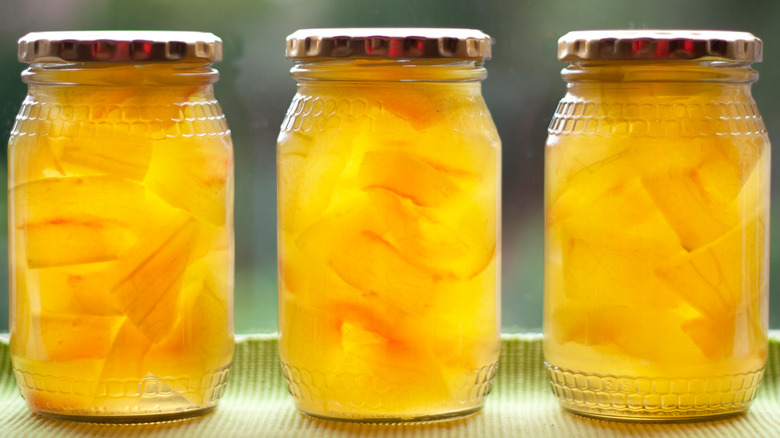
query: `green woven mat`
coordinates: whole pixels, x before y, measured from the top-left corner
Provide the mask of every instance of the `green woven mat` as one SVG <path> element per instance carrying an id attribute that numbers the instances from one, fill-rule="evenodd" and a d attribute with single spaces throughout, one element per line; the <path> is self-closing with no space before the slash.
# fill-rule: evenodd
<path id="1" fill-rule="evenodd" d="M 641 424 L 617 423 L 586 419 L 561 411 L 549 390 L 541 363 L 541 337 L 537 335 L 507 335 L 503 337 L 500 367 L 495 388 L 481 413 L 463 420 L 422 425 L 376 426 L 314 420 L 297 413 L 287 393 L 279 370 L 276 338 L 272 336 L 239 336 L 230 386 L 216 411 L 194 420 L 143 425 L 108 425 L 64 422 L 45 419 L 29 413 L 16 390 L 9 359 L 7 342 L 0 343 L 0 437 L 74 436 L 129 437 L 440 437 L 563 437 L 584 436 L 602 437 L 625 436 L 702 437 L 736 436 L 745 437 L 780 437 L 780 333 L 776 332 L 771 336 L 769 362 L 763 385 L 755 402 L 747 414 L 726 420 L 681 424 Z"/>

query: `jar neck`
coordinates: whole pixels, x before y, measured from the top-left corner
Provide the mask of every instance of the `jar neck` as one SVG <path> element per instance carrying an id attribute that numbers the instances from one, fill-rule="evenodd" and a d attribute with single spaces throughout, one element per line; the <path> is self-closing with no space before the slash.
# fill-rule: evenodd
<path id="1" fill-rule="evenodd" d="M 486 78 L 487 74 L 482 61 L 411 59 L 392 60 L 392 59 L 358 58 L 354 59 L 298 60 L 291 70 L 291 76 L 299 82 L 314 81 L 370 82 L 478 82 Z"/>
<path id="2" fill-rule="evenodd" d="M 590 83 L 628 84 L 637 83 L 696 83 L 751 84 L 758 79 L 758 73 L 752 69 L 749 63 L 714 61 L 622 61 L 590 60 L 574 62 L 561 71 L 562 78 L 569 84 Z"/>
<path id="3" fill-rule="evenodd" d="M 33 63 L 22 74 L 22 80 L 29 85 L 76 85 L 110 87 L 181 86 L 189 87 L 211 85 L 220 78 L 217 70 L 213 68 L 211 63 L 180 63 L 176 62 L 135 64 L 127 63 Z"/>

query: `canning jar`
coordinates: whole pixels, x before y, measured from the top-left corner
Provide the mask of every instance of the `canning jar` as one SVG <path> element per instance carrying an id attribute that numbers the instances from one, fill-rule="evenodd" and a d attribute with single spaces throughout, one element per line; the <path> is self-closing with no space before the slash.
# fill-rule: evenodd
<path id="1" fill-rule="evenodd" d="M 500 188 L 500 140 L 481 93 L 481 80 L 487 76 L 483 63 L 490 55 L 490 38 L 480 31 L 460 29 L 314 29 L 298 31 L 287 38 L 287 57 L 295 60 L 292 76 L 297 80 L 297 92 L 284 119 L 278 141 L 279 346 L 284 375 L 298 409 L 315 417 L 371 422 L 430 420 L 466 415 L 480 410 L 496 373 L 499 347 Z"/>
<path id="2" fill-rule="evenodd" d="M 31 411 L 50 417 L 86 421 L 125 422 L 173 419 L 197 415 L 214 408 L 225 387 L 232 358 L 233 166 L 231 135 L 212 89 L 219 76 L 211 65 L 221 59 L 221 40 L 212 34 L 189 32 L 49 32 L 28 34 L 19 41 L 19 61 L 30 64 L 21 77 L 30 87 L 13 127 L 8 148 L 11 298 L 11 355 L 18 386 Z"/>
<path id="3" fill-rule="evenodd" d="M 762 59 L 761 41 L 749 33 L 713 31 L 641 31 L 570 32 L 559 40 L 558 57 L 570 65 L 561 73 L 568 86 L 550 125 L 546 149 L 545 203 L 546 207 L 544 345 L 545 362 L 553 390 L 563 407 L 573 412 L 598 417 L 634 420 L 680 420 L 722 416 L 746 411 L 758 390 L 767 356 L 770 143 L 750 90 L 758 75 L 749 65 Z"/>

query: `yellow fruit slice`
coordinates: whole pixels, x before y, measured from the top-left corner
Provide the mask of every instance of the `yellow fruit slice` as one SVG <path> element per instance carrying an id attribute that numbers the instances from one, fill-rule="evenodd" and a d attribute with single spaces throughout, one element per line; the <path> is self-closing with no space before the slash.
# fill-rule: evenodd
<path id="1" fill-rule="evenodd" d="M 126 392 L 128 384 L 137 391 L 138 382 L 146 373 L 142 366 L 142 358 L 151 346 L 152 343 L 136 325 L 123 317 L 122 323 L 108 351 L 103 355 L 105 362 L 99 378 L 106 386 L 106 392 L 109 397 L 122 395 Z"/>
<path id="2" fill-rule="evenodd" d="M 656 269 L 656 275 L 673 289 L 683 299 L 706 316 L 718 318 L 733 312 L 733 309 L 742 307 L 747 294 L 753 296 L 765 285 L 766 267 L 759 264 L 767 248 L 765 219 L 761 216 L 750 219 L 742 226 L 734 229 L 709 245 L 687 254 L 676 257 Z"/>
<path id="3" fill-rule="evenodd" d="M 710 317 L 696 317 L 684 322 L 681 326 L 682 331 L 688 335 L 707 358 L 711 360 L 727 360 L 734 356 L 735 330 L 735 316 L 733 312 L 729 312 L 716 318 Z"/>
<path id="4" fill-rule="evenodd" d="M 409 313 L 417 313 L 432 305 L 433 297 L 432 291 L 437 288 L 440 278 L 430 271 L 409 263 L 386 241 L 379 236 L 369 231 L 362 231 L 346 237 L 341 243 L 350 251 L 335 249 L 329 256 L 329 265 L 345 282 L 377 300 L 379 305 L 393 307 Z"/>
<path id="5" fill-rule="evenodd" d="M 103 359 L 107 354 L 111 347 L 114 336 L 118 329 L 122 319 L 118 317 L 69 314 L 60 314 L 44 312 L 33 316 L 32 325 L 40 327 L 40 334 L 46 353 L 50 361 L 69 361 L 83 359 Z"/>
<path id="6" fill-rule="evenodd" d="M 191 285 L 185 289 L 181 311 L 181 319 L 168 335 L 150 349 L 143 359 L 143 368 L 153 375 L 164 379 L 169 389 L 195 404 L 203 405 L 211 401 L 214 389 L 211 385 L 211 379 L 193 377 L 207 376 L 220 371 L 230 364 L 233 354 L 232 322 L 229 301 L 225 295 L 227 282 L 220 281 L 218 286 L 212 279 Z"/>
<path id="7" fill-rule="evenodd" d="M 151 340 L 157 342 L 167 334 L 174 325 L 179 314 L 179 298 L 183 274 L 187 266 L 190 252 L 196 240 L 197 222 L 188 215 L 182 213 L 155 233 L 142 237 L 136 245 L 125 252 L 109 271 L 108 276 L 112 282 L 111 290 L 115 296 L 124 315 L 142 332 Z"/>
<path id="8" fill-rule="evenodd" d="M 718 238 L 738 224 L 739 217 L 735 201 L 761 154 L 763 147 L 760 138 L 753 141 L 740 142 L 738 146 L 729 141 L 713 140 L 706 146 L 698 146 L 696 142 L 691 146 L 674 145 L 679 151 L 669 151 L 669 153 L 686 154 L 696 164 L 680 167 L 665 167 L 648 166 L 641 177 L 643 185 L 671 226 L 676 230 L 684 247 L 691 251 L 702 247 Z"/>
<path id="9" fill-rule="evenodd" d="M 23 234 L 18 239 L 26 245 L 27 263 L 33 268 L 97 262 L 115 259 L 137 239 L 133 233 L 139 230 L 139 206 L 144 205 L 145 191 L 143 187 L 127 180 L 109 176 L 50 178 L 16 186 L 11 194 L 15 209 L 12 219 L 15 231 Z"/>
<path id="10" fill-rule="evenodd" d="M 657 281 L 653 269 L 674 256 L 685 253 L 676 234 L 656 208 L 652 200 L 644 190 L 637 177 L 616 185 L 599 197 L 591 200 L 588 206 L 579 205 L 581 201 L 564 193 L 555 204 L 553 212 L 548 218 L 548 234 L 557 233 L 562 266 L 564 293 L 570 299 L 585 299 L 598 292 L 598 299 L 613 303 L 650 305 L 654 308 L 666 308 L 675 307 L 681 299 Z"/>
<path id="11" fill-rule="evenodd" d="M 37 276 L 42 308 L 55 312 L 63 312 L 90 315 L 116 316 L 121 314 L 116 298 L 111 292 L 105 273 L 106 269 L 110 267 L 110 262 L 38 269 L 27 274 Z"/>
<path id="12" fill-rule="evenodd" d="M 545 176 L 545 188 L 548 205 L 554 206 L 565 192 L 571 199 L 563 203 L 572 205 L 578 200 L 585 206 L 591 199 L 596 199 L 611 188 L 635 176 L 630 170 L 634 167 L 635 157 L 627 142 L 611 140 L 600 136 L 596 137 L 583 136 L 575 142 L 564 142 L 560 136 L 549 136 L 545 150 L 545 161 L 547 165 Z M 566 215 L 562 212 L 554 216 Z"/>
<path id="13" fill-rule="evenodd" d="M 146 353 L 143 360 L 143 367 L 148 373 L 163 379 L 168 388 L 190 402 L 199 405 L 207 403 L 213 395 L 211 381 L 206 379 L 193 380 L 192 376 L 205 376 L 220 371 L 231 363 L 233 352 L 231 283 L 229 279 L 229 267 L 232 255 L 229 251 L 216 251 L 189 266 L 185 275 L 181 301 L 180 317 L 175 327 Z"/>
<path id="14" fill-rule="evenodd" d="M 555 323 L 549 333 L 559 344 L 571 342 L 595 348 L 600 351 L 611 352 L 617 360 L 622 355 L 659 366 L 674 366 L 683 363 L 702 363 L 704 359 L 696 345 L 682 330 L 681 324 L 690 314 L 687 310 L 673 311 L 649 312 L 644 307 L 632 305 L 613 305 L 607 302 L 601 303 L 594 300 L 589 302 L 573 300 L 564 305 L 557 306 L 552 313 Z"/>
<path id="15" fill-rule="evenodd" d="M 573 215 L 579 215 L 587 212 L 594 203 L 616 196 L 620 199 L 629 194 L 637 192 L 636 177 L 631 170 L 631 157 L 626 153 L 619 153 L 614 156 L 592 164 L 575 172 L 568 178 L 567 183 L 555 192 L 551 186 L 553 177 L 548 174 L 547 195 L 549 206 L 546 217 L 546 222 L 548 226 L 559 222 Z M 559 167 L 566 167 L 566 163 L 561 163 Z M 643 211 L 648 208 L 643 206 Z"/>
<path id="16" fill-rule="evenodd" d="M 142 136 L 124 135 L 117 133 L 105 133 L 107 135 L 70 137 L 64 137 L 46 140 L 57 159 L 57 161 L 64 171 L 71 175 L 80 175 L 100 173 L 142 181 L 146 174 L 152 154 L 153 142 Z"/>
<path id="17" fill-rule="evenodd" d="M 420 207 L 410 200 L 385 189 L 373 188 L 365 190 L 367 196 L 361 204 L 365 214 L 375 216 L 373 220 L 355 220 L 354 227 L 372 231 L 383 236 L 406 257 L 424 265 L 439 266 L 459 259 L 468 255 L 469 248 L 464 240 L 467 236 L 459 235 L 453 228 L 458 219 L 451 219 L 449 224 L 428 209 Z"/>
<path id="18" fill-rule="evenodd" d="M 352 403 L 366 407 L 401 409 L 428 402 L 433 404 L 452 401 L 451 390 L 441 371 L 441 363 L 433 354 L 429 344 L 420 338 L 401 338 L 391 335 L 392 331 L 382 332 L 371 326 L 365 326 L 357 321 L 351 321 L 345 318 L 339 328 L 343 358 L 338 368 L 333 371 L 331 380 L 337 383 L 339 376 L 354 376 L 355 384 L 338 388 L 336 397 L 348 404 Z"/>
<path id="19" fill-rule="evenodd" d="M 279 150 L 278 166 L 279 218 L 281 225 L 286 232 L 299 232 L 309 227 L 327 207 L 331 200 L 331 196 L 349 160 L 349 155 L 352 145 L 352 137 L 348 135 L 336 142 L 328 142 L 330 138 L 324 132 L 315 147 L 311 136 L 298 133 L 281 133 L 280 142 L 284 139 L 284 144 Z"/>
<path id="20" fill-rule="evenodd" d="M 173 206 L 185 209 L 198 218 L 218 226 L 225 224 L 228 201 L 232 195 L 232 148 L 229 137 L 201 138 L 194 136 L 155 142 L 151 162 L 145 180 L 146 186 L 164 200 Z"/>
<path id="21" fill-rule="evenodd" d="M 88 220 L 82 220 L 74 223 L 64 219 L 46 223 L 28 224 L 25 229 L 28 254 L 28 265 L 32 268 L 63 265 L 78 263 L 92 263 L 116 259 L 123 250 L 131 245 L 137 240 L 135 235 L 126 228 L 118 227 L 111 223 L 100 219 Z"/>
<path id="22" fill-rule="evenodd" d="M 441 204 L 460 193 L 458 188 L 447 176 L 423 161 L 411 155 L 396 152 L 384 151 L 370 151 L 365 154 L 361 164 L 359 175 L 359 188 L 382 188 L 413 201 L 417 205 L 428 206 Z"/>
<path id="23" fill-rule="evenodd" d="M 9 169 L 9 188 L 13 188 L 22 184 L 47 178 L 53 178 L 67 176 L 65 171 L 47 142 L 42 140 L 37 136 L 23 135 L 25 136 L 12 135 L 9 141 L 8 151 Z M 36 123 L 31 129 L 37 131 L 40 123 Z"/>
<path id="24" fill-rule="evenodd" d="M 409 124 L 417 131 L 427 129 L 441 122 L 446 111 L 443 107 L 448 102 L 443 94 L 435 94 L 435 90 L 419 88 L 406 90 L 395 87 L 391 89 L 379 89 L 375 94 L 382 112 L 388 112 Z"/>
<path id="25" fill-rule="evenodd" d="M 398 252 L 399 256 L 413 265 L 428 269 L 437 277 L 468 279 L 480 272 L 489 264 L 495 254 L 497 226 L 495 201 L 487 200 L 476 202 L 463 201 L 444 209 L 434 210 L 419 206 L 410 200 L 384 189 L 372 188 L 349 197 L 345 196 L 294 242 L 310 260 L 323 260 L 327 258 L 325 254 L 343 247 L 344 240 L 349 238 L 348 234 L 358 231 L 369 232 L 381 237 Z"/>

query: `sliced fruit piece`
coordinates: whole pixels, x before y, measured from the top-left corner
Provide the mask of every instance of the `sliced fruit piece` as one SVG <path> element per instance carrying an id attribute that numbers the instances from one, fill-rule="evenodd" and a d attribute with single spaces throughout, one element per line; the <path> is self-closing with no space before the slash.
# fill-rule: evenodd
<path id="1" fill-rule="evenodd" d="M 352 137 L 348 135 L 336 142 L 330 137 L 326 135 L 317 139 L 316 145 L 311 136 L 299 133 L 281 133 L 279 141 L 279 156 L 277 162 L 278 175 L 277 180 L 279 197 L 278 201 L 280 225 L 286 232 L 297 233 L 311 225 L 328 206 L 337 183 L 349 160 L 352 147 Z"/>
<path id="2" fill-rule="evenodd" d="M 28 264 L 31 268 L 100 262 L 116 259 L 123 250 L 131 246 L 138 239 L 130 230 L 99 218 L 87 219 L 83 217 L 77 222 L 67 219 L 56 219 L 46 223 L 30 223 L 25 227 L 28 259 Z"/>
<path id="3" fill-rule="evenodd" d="M 225 224 L 228 205 L 232 193 L 233 175 L 233 164 L 232 147 L 229 136 L 218 137 L 185 137 L 163 140 L 155 142 L 151 162 L 145 180 L 147 187 L 171 205 L 187 210 L 200 219 L 219 226 Z"/>
<path id="4" fill-rule="evenodd" d="M 330 254 L 328 262 L 330 266 L 345 282 L 371 296 L 385 306 L 391 306 L 412 314 L 417 313 L 432 305 L 433 293 L 442 279 L 429 270 L 410 264 L 389 243 L 379 236 L 369 231 L 362 231 L 346 237 L 341 244 L 350 251 L 336 249 Z"/>
<path id="5" fill-rule="evenodd" d="M 576 208 L 565 206 L 564 201 L 580 202 L 564 194 L 555 205 L 568 212 L 548 224 L 548 235 L 555 235 L 555 242 L 559 247 L 560 261 L 564 276 L 563 288 L 567 298 L 586 299 L 597 293 L 599 299 L 615 304 L 639 303 L 656 308 L 669 308 L 678 305 L 680 299 L 656 279 L 653 269 L 671 258 L 685 252 L 675 232 L 667 223 L 643 188 L 639 180 L 635 178 L 615 186 L 599 198 L 591 200 L 587 208 L 583 205 Z"/>
<path id="6" fill-rule="evenodd" d="M 729 312 L 717 318 L 709 317 L 711 316 L 693 318 L 684 322 L 681 326 L 682 331 L 686 333 L 694 342 L 705 356 L 711 360 L 728 360 L 734 356 L 735 328 L 735 317 L 733 312 Z"/>
<path id="7" fill-rule="evenodd" d="M 287 341 L 280 343 L 280 353 L 284 361 L 294 359 L 294 367 L 318 380 L 318 384 L 306 389 L 312 393 L 316 400 L 327 400 L 327 409 L 339 410 L 351 406 L 361 409 L 370 409 L 374 403 L 381 403 L 381 407 L 402 410 L 412 404 L 435 403 L 449 395 L 449 388 L 443 380 L 439 365 L 432 352 L 429 340 L 418 334 L 408 338 L 402 336 L 396 328 L 399 323 L 386 316 L 383 309 L 352 304 L 348 301 L 332 302 L 328 309 L 315 309 L 297 304 L 302 301 L 286 299 L 281 306 L 285 316 L 281 331 Z"/>
<path id="8" fill-rule="evenodd" d="M 423 161 L 411 155 L 392 151 L 370 151 L 365 153 L 361 165 L 359 175 L 359 184 L 361 188 L 381 188 L 392 192 L 402 197 L 412 200 L 415 204 L 424 206 L 439 205 L 449 200 L 459 194 L 458 187 L 444 174 Z"/>
<path id="9" fill-rule="evenodd" d="M 232 359 L 234 346 L 232 331 L 232 321 L 228 298 L 223 296 L 228 283 L 217 285 L 212 279 L 185 287 L 180 320 L 171 332 L 157 344 L 152 347 L 143 359 L 143 367 L 151 374 L 165 379 L 171 391 L 177 393 L 192 403 L 202 405 L 208 402 L 213 388 L 202 384 L 205 380 L 200 378 L 218 371 L 229 365 Z M 193 378 L 199 379 L 197 385 L 192 386 Z"/>
<path id="10" fill-rule="evenodd" d="M 577 142 L 562 141 L 564 137 L 551 135 L 548 139 L 545 151 L 546 170 L 545 175 L 545 188 L 548 205 L 555 206 L 561 196 L 567 194 L 571 199 L 562 204 L 571 204 L 578 199 L 585 206 L 590 200 L 598 198 L 613 187 L 635 176 L 633 173 L 635 158 L 630 147 L 631 143 L 623 141 L 611 141 L 600 136 L 592 139 L 586 136 L 579 138 Z M 565 216 L 564 212 L 553 214 L 553 216 Z"/>
<path id="11" fill-rule="evenodd" d="M 322 269 L 323 264 L 309 258 L 294 242 L 294 238 L 279 230 L 278 251 L 278 277 L 280 294 L 283 289 L 287 293 L 295 294 L 304 293 L 308 290 L 308 280 L 313 270 L 318 269 Z"/>
<path id="12" fill-rule="evenodd" d="M 82 175 L 96 172 L 136 180 L 143 180 L 148 168 L 152 154 L 153 142 L 144 137 L 136 136 L 123 136 L 119 134 L 110 133 L 106 135 L 96 136 L 63 137 L 47 140 L 51 149 L 58 158 L 58 162 L 66 173 Z"/>
<path id="13" fill-rule="evenodd" d="M 443 283 L 436 293 L 435 304 L 424 317 L 399 320 L 397 330 L 412 339 L 419 338 L 428 344 L 432 338 L 436 341 L 431 344 L 432 352 L 442 361 L 442 365 L 462 372 L 472 370 L 492 363 L 497 360 L 498 338 L 500 327 L 499 317 L 496 310 L 500 307 L 498 280 L 498 261 L 494 259 L 481 273 L 470 279 Z M 492 344 L 495 348 L 485 347 Z"/>
<path id="14" fill-rule="evenodd" d="M 384 236 L 406 257 L 422 264 L 437 266 L 460 259 L 468 254 L 469 247 L 463 240 L 466 236 L 459 236 L 450 224 L 441 220 L 431 211 L 417 205 L 409 199 L 382 188 L 365 189 L 367 196 L 364 201 L 365 214 L 372 214 L 377 217 L 373 220 L 356 221 L 355 225 Z M 450 221 L 456 223 L 457 218 Z"/>
<path id="15" fill-rule="evenodd" d="M 42 308 L 52 311 L 89 315 L 116 316 L 121 314 L 116 298 L 111 292 L 105 273 L 111 264 L 107 262 L 40 269 L 34 272 L 38 279 Z M 63 300 L 67 301 L 67 305 L 56 305 Z"/>
<path id="16" fill-rule="evenodd" d="M 335 398 L 345 404 L 355 404 L 365 409 L 372 409 L 371 403 L 381 403 L 381 407 L 402 410 L 411 405 L 428 402 L 434 404 L 438 401 L 452 400 L 450 385 L 444 379 L 439 361 L 434 355 L 430 345 L 419 338 L 400 339 L 370 326 L 364 326 L 359 322 L 345 318 L 339 328 L 343 358 L 338 367 L 328 374 L 331 386 L 338 385 L 340 376 L 354 376 L 354 383 L 341 388 Z M 410 403 L 411 399 L 417 403 Z"/>
<path id="17" fill-rule="evenodd" d="M 198 229 L 197 233 L 198 237 L 197 242 L 195 242 L 190 256 L 190 261 L 195 261 L 207 256 L 213 252 L 222 252 L 230 248 L 234 238 L 228 226 L 214 226 L 213 224 L 199 220 L 197 221 Z"/>
<path id="18" fill-rule="evenodd" d="M 109 176 L 50 178 L 20 185 L 12 189 L 10 202 L 14 203 L 15 211 L 13 219 L 14 229 L 25 234 L 18 239 L 25 244 L 28 263 L 32 267 L 44 267 L 96 262 L 116 259 L 119 254 L 135 242 L 134 232 L 140 228 L 139 207 L 144 205 L 145 191 L 143 187 L 127 180 Z"/>
<path id="19" fill-rule="evenodd" d="M 326 263 L 330 253 L 341 249 L 351 234 L 357 231 L 369 232 L 381 237 L 398 252 L 398 256 L 410 264 L 425 269 L 429 269 L 434 276 L 441 278 L 469 279 L 484 269 L 495 256 L 497 226 L 495 199 L 488 199 L 473 202 L 467 198 L 448 209 L 433 211 L 415 204 L 410 200 L 383 189 L 374 188 L 355 193 L 349 197 L 344 197 L 314 224 L 293 242 L 303 252 L 298 256 L 307 260 L 307 264 Z M 290 256 L 283 254 L 282 262 L 286 265 Z M 285 251 L 286 242 L 284 238 L 279 247 Z"/>
<path id="20" fill-rule="evenodd" d="M 174 325 L 179 314 L 179 298 L 183 274 L 187 266 L 189 256 L 197 237 L 197 222 L 189 215 L 182 213 L 155 233 L 142 237 L 137 244 L 124 253 L 120 259 L 115 262 L 108 274 L 112 282 L 111 290 L 115 294 L 121 310 L 131 322 L 151 340 L 156 342 L 163 338 Z"/>
<path id="21" fill-rule="evenodd" d="M 737 223 L 738 217 L 732 198 L 722 197 L 717 188 L 705 188 L 702 184 L 702 178 L 695 169 L 686 174 L 672 174 L 643 178 L 643 183 L 672 227 L 676 230 L 684 247 L 688 250 L 695 250 L 720 237 Z"/>
<path id="22" fill-rule="evenodd" d="M 452 263 L 452 271 L 457 279 L 470 279 L 481 273 L 499 256 L 500 248 L 498 240 L 500 224 L 497 222 L 500 220 L 496 197 L 488 196 L 484 198 L 474 200 L 465 204 L 465 211 L 458 219 L 454 229 L 468 248 L 467 254 Z"/>
<path id="23" fill-rule="evenodd" d="M 437 93 L 429 87 L 425 88 L 413 86 L 405 87 L 395 87 L 391 89 L 379 90 L 375 95 L 378 101 L 382 113 L 387 112 L 411 125 L 416 131 L 420 131 L 442 122 L 446 109 L 442 107 L 448 104 L 442 93 Z"/>
<path id="24" fill-rule="evenodd" d="M 624 355 L 661 366 L 674 366 L 683 363 L 693 364 L 706 362 L 693 340 L 682 331 L 681 323 L 696 314 L 693 310 L 650 312 L 643 306 L 602 304 L 593 301 L 572 301 L 553 309 L 552 316 L 554 323 L 550 325 L 552 331 L 548 334 L 561 344 L 572 342 L 602 350 Z"/>
<path id="25" fill-rule="evenodd" d="M 101 359 L 105 357 L 110 349 L 115 335 L 122 321 L 121 317 L 66 314 L 60 314 L 44 312 L 33 316 L 32 325 L 39 325 L 41 337 L 48 358 L 53 361 L 69 361 L 81 359 Z"/>
<path id="26" fill-rule="evenodd" d="M 19 185 L 37 180 L 66 176 L 66 173 L 47 142 L 43 141 L 37 136 L 23 135 L 12 135 L 9 141 L 8 152 L 9 188 L 13 188 Z M 30 130 L 40 130 L 40 123 L 35 123 Z"/>
<path id="27" fill-rule="evenodd" d="M 688 153 L 695 164 L 677 168 L 673 167 L 647 166 L 642 173 L 642 183 L 645 188 L 669 223 L 677 232 L 684 247 L 690 251 L 703 247 L 738 225 L 739 217 L 735 201 L 743 185 L 750 175 L 761 153 L 763 146 L 759 138 L 755 142 L 747 141 L 736 144 L 730 141 L 716 139 L 705 145 L 683 147 L 675 144 L 679 154 Z"/>
<path id="28" fill-rule="evenodd" d="M 109 398 L 112 391 L 124 391 L 126 382 L 132 383 L 138 381 L 147 374 L 142 365 L 142 359 L 152 344 L 148 337 L 133 323 L 125 318 L 121 318 L 122 323 L 110 347 L 104 356 L 105 360 L 104 366 L 100 375 L 100 380 L 106 384 Z"/>
<path id="29" fill-rule="evenodd" d="M 413 155 L 453 178 L 456 183 L 464 183 L 464 188 L 476 184 L 495 173 L 500 142 L 488 110 L 483 100 L 479 96 L 460 97 L 439 95 L 433 97 L 429 95 L 425 100 L 436 107 L 433 112 L 419 116 L 403 111 L 389 111 L 383 106 L 381 113 L 374 115 L 377 121 L 371 125 L 369 131 L 360 135 L 360 140 L 372 144 L 371 149 L 395 151 Z M 425 110 L 415 102 L 413 111 Z M 446 153 L 442 153 L 442 145 L 446 145 Z"/>
<path id="30" fill-rule="evenodd" d="M 194 100 L 205 101 L 207 96 L 202 96 L 198 99 L 194 96 L 205 87 L 182 86 L 150 87 L 146 86 L 151 82 L 159 81 L 159 77 L 164 77 L 176 72 L 176 67 L 151 64 L 144 66 L 123 64 L 97 68 L 93 71 L 79 71 L 80 82 L 86 80 L 85 76 L 102 85 L 76 86 L 71 85 L 53 86 L 37 90 L 37 96 L 41 101 L 56 103 L 69 106 L 84 105 L 94 110 L 90 115 L 90 119 L 112 119 L 111 115 L 101 110 L 119 107 L 128 107 L 132 110 L 137 108 L 150 107 L 158 111 L 157 107 Z M 121 119 L 123 114 L 119 113 L 114 118 Z"/>
<path id="31" fill-rule="evenodd" d="M 743 226 L 737 227 L 710 244 L 690 253 L 673 258 L 655 270 L 656 275 L 684 300 L 707 316 L 716 319 L 733 312 L 735 308 L 742 306 L 747 294 L 752 297 L 765 283 L 764 256 L 767 247 L 765 222 L 763 216 L 748 219 Z"/>
<path id="32" fill-rule="evenodd" d="M 552 189 L 548 187 L 547 192 L 548 211 L 546 217 L 546 222 L 548 226 L 564 220 L 570 216 L 586 213 L 594 203 L 599 202 L 612 196 L 622 197 L 629 193 L 636 193 L 636 176 L 630 166 L 633 158 L 626 153 L 622 152 L 577 171 L 568 178 L 567 183 L 554 194 Z M 553 170 L 547 174 L 547 183 L 554 179 L 548 174 L 556 172 Z M 630 210 L 625 214 L 630 214 Z"/>
<path id="33" fill-rule="evenodd" d="M 465 259 L 472 257 L 480 259 L 471 270 L 478 271 L 487 263 L 484 258 L 490 258 L 496 239 L 490 240 L 490 234 L 495 235 L 495 230 L 490 227 L 489 220 L 483 216 L 480 204 L 463 198 L 461 203 L 446 209 L 431 209 L 419 206 L 409 199 L 382 188 L 365 189 L 365 195 L 355 200 L 355 207 L 338 220 L 344 229 L 351 230 L 362 229 L 380 235 L 396 248 L 405 259 L 415 264 L 429 267 L 440 272 L 448 271 L 450 275 L 460 275 L 454 271 L 461 265 L 468 264 Z M 481 247 L 485 245 L 487 254 L 478 254 L 477 241 Z"/>

